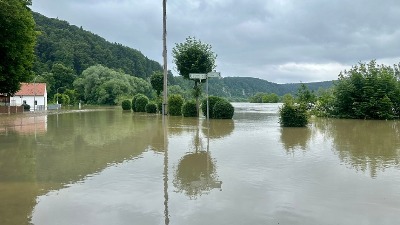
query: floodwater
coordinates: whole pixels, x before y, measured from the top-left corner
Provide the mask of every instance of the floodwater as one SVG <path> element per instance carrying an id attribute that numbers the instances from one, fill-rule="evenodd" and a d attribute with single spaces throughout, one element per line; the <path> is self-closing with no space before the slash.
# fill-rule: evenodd
<path id="1" fill-rule="evenodd" d="M 205 119 L 170 117 L 163 120 L 162 116 L 136 113 L 125 113 L 119 109 L 106 109 L 71 111 L 47 114 L 0 115 L 0 225 L 32 224 L 37 225 L 119 225 L 131 224 L 212 225 L 274 224 L 339 225 L 356 224 L 387 225 L 400 224 L 400 121 L 373 121 L 326 119 L 312 118 L 308 128 L 283 128 L 279 127 L 278 104 L 264 104 L 236 103 L 234 120 L 211 120 L 209 125 Z"/>

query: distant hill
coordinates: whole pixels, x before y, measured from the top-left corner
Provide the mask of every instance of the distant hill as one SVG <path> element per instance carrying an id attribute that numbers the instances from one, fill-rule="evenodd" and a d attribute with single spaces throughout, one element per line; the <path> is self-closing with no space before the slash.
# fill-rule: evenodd
<path id="1" fill-rule="evenodd" d="M 224 77 L 226 78 L 218 79 L 214 78 L 209 80 L 209 95 L 215 95 L 225 97 L 235 101 L 236 100 L 245 100 L 259 92 L 270 93 L 275 93 L 280 96 L 289 93 L 295 95 L 301 84 L 302 83 L 280 84 L 274 83 L 264 80 L 258 78 L 246 77 Z M 312 90 L 316 91 L 320 88 L 326 89 L 331 87 L 333 85 L 333 81 L 325 81 L 323 82 L 319 82 L 305 83 L 311 91 Z M 186 80 L 179 76 L 180 77 L 174 77 L 173 81 L 170 82 L 171 85 L 178 85 L 185 89 L 192 88 L 195 82 Z M 203 84 L 204 91 L 207 85 Z"/>
<path id="2" fill-rule="evenodd" d="M 33 69 L 36 74 L 41 74 L 44 72 L 50 72 L 54 63 L 61 63 L 66 66 L 73 69 L 78 76 L 87 68 L 93 65 L 101 64 L 110 68 L 123 71 L 128 74 L 142 78 L 146 78 L 150 77 L 153 71 L 162 70 L 162 66 L 158 62 L 149 59 L 139 51 L 116 43 L 110 43 L 103 38 L 90 32 L 61 20 L 57 19 L 48 18 L 38 13 L 33 12 L 33 16 L 36 23 L 36 28 L 39 33 L 35 50 L 36 56 L 36 61 Z"/>
<path id="3" fill-rule="evenodd" d="M 72 68 L 78 76 L 87 68 L 93 65 L 100 64 L 112 69 L 121 70 L 127 74 L 145 79 L 149 78 L 154 71 L 161 71 L 162 67 L 159 63 L 146 57 L 139 51 L 117 43 L 111 43 L 99 36 L 67 22 L 58 19 L 48 18 L 38 13 L 33 12 L 34 17 L 39 34 L 35 50 L 36 56 L 36 61 L 34 65 L 34 73 L 39 74 L 51 71 L 53 64 L 57 63 L 61 63 L 67 67 Z M 216 95 L 228 98 L 231 100 L 246 100 L 258 92 L 275 93 L 281 96 L 287 93 L 295 94 L 300 85 L 299 83 L 287 84 L 278 84 L 257 78 L 247 77 L 226 77 L 222 79 L 209 79 L 209 94 Z M 184 80 L 181 76 L 174 77 L 169 72 L 169 85 L 178 85 L 185 90 L 189 90 L 193 88 L 193 81 Z M 320 88 L 328 88 L 333 85 L 332 81 L 324 81 L 326 82 L 304 83 L 312 90 L 317 90 Z"/>

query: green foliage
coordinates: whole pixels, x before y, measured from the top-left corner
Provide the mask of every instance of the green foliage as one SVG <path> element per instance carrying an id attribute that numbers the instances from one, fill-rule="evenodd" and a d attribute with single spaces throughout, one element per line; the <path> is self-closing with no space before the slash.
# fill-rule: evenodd
<path id="1" fill-rule="evenodd" d="M 148 105 L 149 101 L 148 97 L 143 95 L 141 95 L 137 97 L 135 101 L 135 106 L 136 112 L 146 112 L 146 105 Z"/>
<path id="2" fill-rule="evenodd" d="M 217 101 L 213 107 L 213 118 L 218 119 L 232 119 L 232 118 L 234 114 L 234 108 L 231 103 L 224 99 Z"/>
<path id="3" fill-rule="evenodd" d="M 78 99 L 79 95 L 76 91 L 75 89 L 66 89 L 64 92 L 64 94 L 68 96 L 70 100 L 70 103 L 68 104 L 75 105 L 80 102 L 79 101 Z"/>
<path id="4" fill-rule="evenodd" d="M 333 93 L 333 89 L 321 89 L 319 90 L 318 91 L 318 95 L 317 100 L 315 106 L 315 108 L 312 113 L 317 116 L 320 117 L 332 117 L 334 113 L 334 107 L 335 99 Z"/>
<path id="5" fill-rule="evenodd" d="M 132 109 L 134 112 L 138 112 L 138 108 L 137 110 L 136 105 L 135 103 L 137 98 L 141 96 L 145 96 L 144 95 L 139 93 L 135 95 L 134 96 L 132 100 Z"/>
<path id="6" fill-rule="evenodd" d="M 128 110 L 130 111 L 132 106 L 131 101 L 132 100 L 126 99 L 122 101 L 121 105 L 123 110 Z"/>
<path id="7" fill-rule="evenodd" d="M 301 83 L 301 85 L 297 92 L 296 97 L 296 101 L 297 103 L 305 105 L 307 108 L 307 109 L 311 109 L 314 104 L 316 100 L 316 97 L 313 91 L 310 91 L 310 90 L 305 84 Z"/>
<path id="8" fill-rule="evenodd" d="M 53 102 L 57 102 L 57 99 L 59 104 L 68 105 L 70 104 L 70 99 L 68 95 L 60 93 L 59 93 L 55 95 L 54 94 L 53 101 Z"/>
<path id="9" fill-rule="evenodd" d="M 400 114 L 400 84 L 396 75 L 396 71 L 397 67 L 393 68 L 383 65 L 377 65 L 375 61 L 372 61 L 368 64 L 360 63 L 349 70 L 339 74 L 339 79 L 335 86 L 333 95 L 335 100 L 334 105 L 334 110 L 333 114 L 338 117 L 345 118 L 372 119 L 389 119 L 398 118 Z"/>
<path id="10" fill-rule="evenodd" d="M 0 1 L 0 83 L 0 93 L 7 93 L 12 95 L 20 89 L 20 83 L 28 80 L 31 75 L 31 71 L 34 58 L 34 48 L 36 40 L 35 23 L 33 19 L 31 10 L 27 7 L 30 3 L 29 1 L 17 0 L 7 0 L 5 1 Z"/>
<path id="11" fill-rule="evenodd" d="M 273 93 L 266 93 L 258 92 L 253 96 L 249 98 L 249 101 L 252 103 L 275 103 L 279 102 L 279 96 L 277 94 Z"/>
<path id="12" fill-rule="evenodd" d="M 154 102 L 149 102 L 145 107 L 145 111 L 148 113 L 157 113 L 157 104 Z"/>
<path id="13" fill-rule="evenodd" d="M 207 73 L 212 71 L 216 67 L 215 62 L 217 56 L 213 53 L 211 45 L 202 42 L 193 37 L 188 37 L 184 43 L 180 43 L 175 46 L 172 51 L 173 61 L 175 64 L 180 75 L 189 80 L 189 73 Z M 200 81 L 197 80 L 196 83 Z"/>
<path id="14" fill-rule="evenodd" d="M 289 93 L 285 94 L 282 98 L 282 102 L 288 104 L 294 104 L 295 99 L 294 99 L 293 95 L 292 95 Z"/>
<path id="15" fill-rule="evenodd" d="M 184 117 L 197 117 L 197 115 L 196 102 L 194 100 L 190 100 L 185 102 L 182 107 L 182 113 Z"/>
<path id="16" fill-rule="evenodd" d="M 281 126 L 286 127 L 303 127 L 307 126 L 308 122 L 308 118 L 306 106 L 305 105 L 295 104 L 290 104 L 284 103 L 283 107 L 280 110 L 280 122 Z"/>
<path id="17" fill-rule="evenodd" d="M 108 68 L 101 65 L 96 65 L 84 70 L 81 77 L 75 80 L 74 85 L 75 88 L 80 95 L 79 98 L 90 104 L 103 104 L 116 105 L 120 96 L 131 96 L 137 93 L 142 93 L 151 96 L 152 90 L 149 83 L 140 78 L 133 77 L 123 73 Z"/>
<path id="18" fill-rule="evenodd" d="M 158 71 L 155 71 L 150 78 L 150 82 L 153 89 L 156 91 L 157 95 L 157 96 L 161 96 L 160 95 L 163 90 L 164 77 L 162 72 Z"/>
<path id="19" fill-rule="evenodd" d="M 209 96 L 209 114 L 210 112 L 209 118 L 215 118 L 214 113 L 214 107 L 217 102 L 220 101 L 224 100 L 223 98 L 216 96 Z M 207 98 L 204 98 L 201 105 L 201 109 L 202 111 L 204 116 L 207 117 Z"/>
<path id="20" fill-rule="evenodd" d="M 162 70 L 161 66 L 158 62 L 148 59 L 139 51 L 122 45 L 117 43 L 112 43 L 108 42 L 103 38 L 79 27 L 72 25 L 65 21 L 47 18 L 37 13 L 32 13 L 36 23 L 36 28 L 41 34 L 38 38 L 35 51 L 37 58 L 34 67 L 35 74 L 41 74 L 45 72 L 49 72 L 55 63 L 60 63 L 73 70 L 74 74 L 80 74 L 89 67 L 94 65 L 101 64 L 107 67 L 132 76 L 136 76 L 145 79 L 149 78 L 153 72 Z M 65 82 L 60 86 L 65 86 Z"/>
<path id="21" fill-rule="evenodd" d="M 169 95 L 168 100 L 168 111 L 169 115 L 174 116 L 181 116 L 182 114 L 181 110 L 184 102 L 184 100 L 181 95 Z"/>

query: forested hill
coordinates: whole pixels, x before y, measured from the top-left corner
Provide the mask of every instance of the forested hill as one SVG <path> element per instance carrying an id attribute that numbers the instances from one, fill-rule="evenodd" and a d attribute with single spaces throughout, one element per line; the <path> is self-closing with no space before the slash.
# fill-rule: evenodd
<path id="1" fill-rule="evenodd" d="M 274 83 L 264 80 L 258 78 L 246 77 L 225 77 L 222 79 L 213 78 L 209 80 L 209 94 L 214 95 L 230 98 L 229 99 L 234 101 L 241 100 L 245 100 L 259 92 L 268 93 L 274 93 L 280 96 L 282 96 L 288 93 L 293 95 L 297 93 L 298 88 L 300 87 L 301 83 L 284 84 L 280 84 Z M 305 83 L 310 90 L 315 91 L 321 88 L 325 89 L 329 88 L 333 85 L 333 81 L 325 81 L 323 82 Z M 188 89 L 193 87 L 193 81 L 189 81 L 185 80 L 181 77 L 175 77 L 171 85 L 178 85 L 184 89 Z M 204 83 L 203 85 L 204 91 L 206 86 Z"/>
<path id="2" fill-rule="evenodd" d="M 67 67 L 72 68 L 78 76 L 87 68 L 97 64 L 101 64 L 110 68 L 123 71 L 127 74 L 142 78 L 146 78 L 150 77 L 153 71 L 162 70 L 161 65 L 157 62 L 146 57 L 139 51 L 116 43 L 110 43 L 103 38 L 90 32 L 61 20 L 57 19 L 48 18 L 38 13 L 33 12 L 34 19 L 36 23 L 36 28 L 39 33 L 35 50 L 37 58 L 34 67 L 34 71 L 37 75 L 46 72 L 51 72 L 53 64 L 60 63 Z"/>

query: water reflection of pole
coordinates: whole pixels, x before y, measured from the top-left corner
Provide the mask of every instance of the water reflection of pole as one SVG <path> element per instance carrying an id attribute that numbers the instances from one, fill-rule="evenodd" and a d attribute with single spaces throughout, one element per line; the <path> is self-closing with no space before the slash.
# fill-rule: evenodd
<path id="1" fill-rule="evenodd" d="M 167 128 L 168 124 L 167 121 L 168 117 L 164 115 L 163 114 L 163 119 L 164 147 L 164 170 L 163 174 L 164 188 L 164 211 L 165 225 L 168 225 L 169 223 L 169 217 L 168 202 L 169 198 L 168 193 L 168 132 Z"/>

